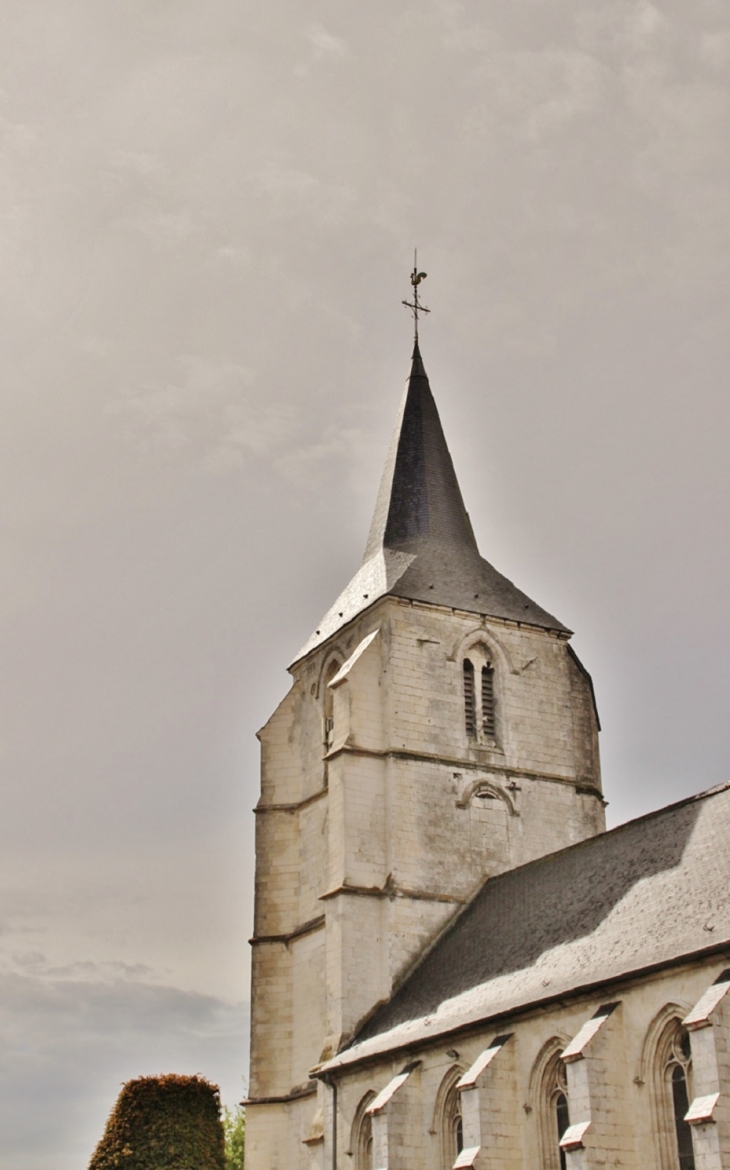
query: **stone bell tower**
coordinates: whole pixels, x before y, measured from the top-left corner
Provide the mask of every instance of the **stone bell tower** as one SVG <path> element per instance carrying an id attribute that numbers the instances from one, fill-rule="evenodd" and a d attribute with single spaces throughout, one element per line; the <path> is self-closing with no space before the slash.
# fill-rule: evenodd
<path id="1" fill-rule="evenodd" d="M 250 1099 L 247 1117 L 247 1166 L 253 1170 L 289 1170 L 322 1164 L 324 1088 L 308 1079 L 311 1068 L 338 1051 L 379 1003 L 387 999 L 428 944 L 490 876 L 604 830 L 597 720 L 590 678 L 569 646 L 570 631 L 530 599 L 479 555 L 417 343 L 361 567 L 290 666 L 293 687 L 260 733 L 262 752 L 261 798 L 257 807 L 255 936 L 253 943 Z"/>

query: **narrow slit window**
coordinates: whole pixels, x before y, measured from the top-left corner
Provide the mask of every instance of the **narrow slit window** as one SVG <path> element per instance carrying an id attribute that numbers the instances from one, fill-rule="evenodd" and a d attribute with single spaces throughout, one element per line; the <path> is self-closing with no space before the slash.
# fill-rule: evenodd
<path id="1" fill-rule="evenodd" d="M 477 731 L 476 710 L 476 698 L 474 672 L 474 667 L 470 659 L 464 659 L 463 666 L 465 717 L 465 726 L 467 735 L 471 738 L 476 738 Z"/>
<path id="2" fill-rule="evenodd" d="M 491 739 L 495 739 L 495 715 L 494 692 L 494 672 L 490 663 L 482 667 L 481 674 L 482 730 L 484 735 Z"/>

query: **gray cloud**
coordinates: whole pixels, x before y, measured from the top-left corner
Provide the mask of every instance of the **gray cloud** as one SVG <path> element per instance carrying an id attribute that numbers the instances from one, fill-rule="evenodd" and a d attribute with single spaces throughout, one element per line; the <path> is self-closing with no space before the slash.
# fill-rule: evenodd
<path id="1" fill-rule="evenodd" d="M 122 1082 L 135 1076 L 170 1071 L 202 1074 L 221 1086 L 225 1098 L 230 1105 L 243 1096 L 243 1053 L 246 1043 L 247 1015 L 245 1005 L 228 1004 L 216 998 L 137 981 L 141 972 L 133 971 L 130 982 L 126 964 L 86 965 L 81 979 L 69 968 L 64 974 L 47 967 L 41 976 L 6 972 L 0 976 L 0 1122 L 3 1163 L 26 1170 L 53 1164 L 63 1170 L 85 1165 L 99 1137 Z M 36 959 L 18 965 L 27 971 L 39 965 Z"/>

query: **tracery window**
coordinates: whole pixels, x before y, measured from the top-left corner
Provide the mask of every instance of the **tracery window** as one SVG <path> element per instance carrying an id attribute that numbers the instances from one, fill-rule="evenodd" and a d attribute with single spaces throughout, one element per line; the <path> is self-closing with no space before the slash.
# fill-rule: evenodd
<path id="1" fill-rule="evenodd" d="M 375 1092 L 369 1091 L 361 1101 L 356 1112 L 352 1130 L 349 1153 L 354 1155 L 354 1170 L 373 1170 L 373 1149 L 372 1116 L 365 1111 L 375 1098 Z"/>
<path id="2" fill-rule="evenodd" d="M 493 661 L 487 648 L 480 644 L 471 647 L 462 664 L 463 676 L 464 711 L 465 730 L 469 740 L 492 745 L 497 741 L 497 718 L 494 670 Z"/>
<path id="3" fill-rule="evenodd" d="M 640 1083 L 645 1080 L 649 1083 L 653 1115 L 652 1119 L 659 1164 L 662 1170 L 695 1170 L 691 1127 L 684 1119 L 693 1096 L 690 1036 L 681 1023 L 688 1007 L 673 1003 L 664 1006 L 649 1026 L 644 1044 L 639 1071 Z"/>
<path id="4" fill-rule="evenodd" d="M 440 1087 L 435 1110 L 435 1129 L 441 1129 L 442 1165 L 443 1170 L 451 1170 L 458 1155 L 463 1150 L 463 1123 L 460 1096 L 457 1086 L 463 1072 L 462 1068 L 454 1067 L 447 1074 Z"/>
<path id="5" fill-rule="evenodd" d="M 569 1124 L 569 1105 L 566 1072 L 561 1056 L 562 1049 L 567 1041 L 554 1036 L 542 1048 L 535 1062 L 530 1080 L 530 1092 L 531 1110 L 535 1110 L 537 1123 L 536 1132 L 538 1163 L 540 1170 L 566 1170 L 566 1157 L 559 1144 Z"/>
<path id="6" fill-rule="evenodd" d="M 451 1118 L 451 1141 L 453 1157 L 454 1162 L 463 1148 L 463 1119 L 457 1103 Z"/>

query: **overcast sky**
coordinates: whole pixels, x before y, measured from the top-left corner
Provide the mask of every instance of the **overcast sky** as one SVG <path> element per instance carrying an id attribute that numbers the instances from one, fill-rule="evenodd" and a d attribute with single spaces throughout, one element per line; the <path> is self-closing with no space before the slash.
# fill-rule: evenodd
<path id="1" fill-rule="evenodd" d="M 595 678 L 611 824 L 729 778 L 729 501 L 730 9 L 720 0 L 173 0 L 4 0 L 0 17 L 0 333 L 2 340 L 0 679 L 0 1170 L 76 1170 L 86 1164 L 123 1079 L 150 1072 L 200 1072 L 222 1085 L 229 1104 L 244 1092 L 257 730 L 287 689 L 286 665 L 357 567 L 410 353 L 410 321 L 403 307 L 414 244 L 427 275 L 422 350 L 483 555 L 576 632 L 574 646 Z"/>

